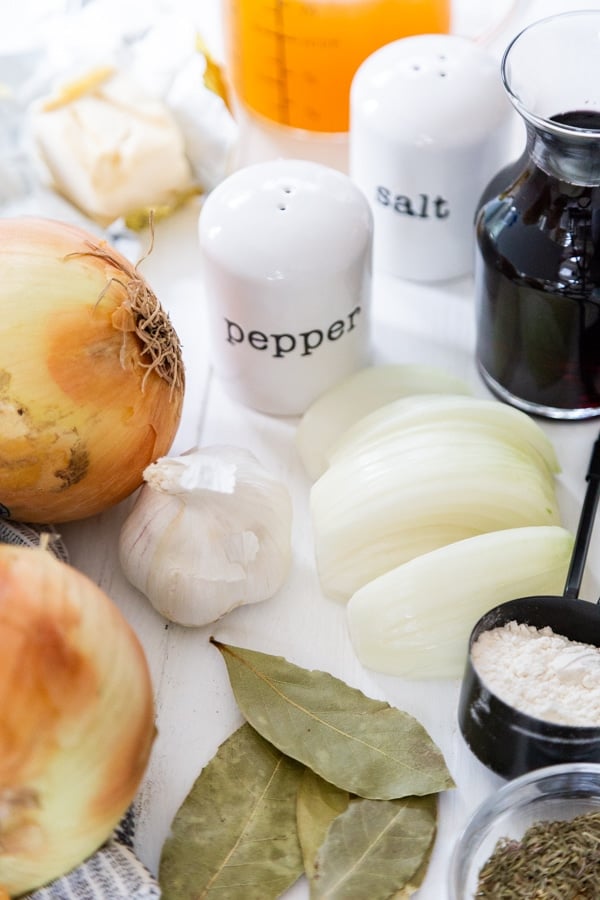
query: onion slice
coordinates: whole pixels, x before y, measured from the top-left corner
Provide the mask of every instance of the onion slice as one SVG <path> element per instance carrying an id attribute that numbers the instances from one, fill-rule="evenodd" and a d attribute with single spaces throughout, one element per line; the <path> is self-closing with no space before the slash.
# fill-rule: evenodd
<path id="1" fill-rule="evenodd" d="M 518 449 L 473 422 L 452 426 L 441 423 L 422 429 L 401 431 L 358 452 L 341 457 L 312 486 L 310 504 L 318 572 L 324 594 L 345 601 L 367 582 L 414 557 L 453 542 L 487 532 L 516 527 L 560 524 L 554 477 L 527 448 Z"/>
<path id="2" fill-rule="evenodd" d="M 297 448 L 305 469 L 312 481 L 316 480 L 328 467 L 330 449 L 347 429 L 360 419 L 380 407 L 401 397 L 417 394 L 439 393 L 468 394 L 469 390 L 464 382 L 456 377 L 432 367 L 413 364 L 397 365 L 389 364 L 364 368 L 338 383 L 318 398 L 303 415 L 298 427 L 296 437 Z"/>
<path id="3" fill-rule="evenodd" d="M 573 536 L 560 526 L 509 529 L 481 535 L 457 542 L 416 558 L 380 576 L 364 586 L 353 595 L 347 606 L 347 620 L 353 646 L 362 664 L 378 672 L 415 679 L 442 678 L 460 678 L 464 669 L 470 632 L 479 618 L 496 605 L 523 596 L 561 594 L 566 577 L 573 543 Z"/>
<path id="4" fill-rule="evenodd" d="M 361 419 L 347 430 L 329 452 L 329 465 L 347 456 L 368 451 L 369 447 L 387 440 L 394 440 L 399 433 L 445 425 L 451 428 L 476 427 L 514 447 L 530 454 L 534 462 L 547 467 L 550 473 L 559 474 L 560 466 L 554 446 L 544 431 L 529 415 L 515 408 L 497 401 L 462 395 L 440 395 L 430 394 L 409 396 L 389 403 Z"/>

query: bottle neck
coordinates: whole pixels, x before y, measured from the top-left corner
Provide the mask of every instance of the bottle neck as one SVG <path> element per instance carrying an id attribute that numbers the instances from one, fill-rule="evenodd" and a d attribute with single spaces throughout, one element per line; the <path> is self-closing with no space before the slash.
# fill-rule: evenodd
<path id="1" fill-rule="evenodd" d="M 526 121 L 527 141 L 527 151 L 532 161 L 547 174 L 564 182 L 585 186 L 600 186 L 600 130 L 594 137 L 588 133 L 575 130 L 559 132 Z"/>

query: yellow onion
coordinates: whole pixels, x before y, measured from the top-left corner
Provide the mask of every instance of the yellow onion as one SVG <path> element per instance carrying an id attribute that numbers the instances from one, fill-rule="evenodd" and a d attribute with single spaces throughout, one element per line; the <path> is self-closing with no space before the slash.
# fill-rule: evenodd
<path id="1" fill-rule="evenodd" d="M 34 522 L 61 522 L 83 518 L 102 511 L 131 494 L 143 481 L 142 474 L 146 466 L 169 451 L 180 420 L 185 378 L 178 337 L 165 311 L 137 269 L 106 242 L 77 227 L 51 220 L 24 217 L 0 220 L 0 502 L 12 519 Z"/>
<path id="2" fill-rule="evenodd" d="M 42 549 L 0 544 L 0 888 L 13 897 L 48 882 L 72 869 L 98 848 L 111 833 L 133 799 L 145 771 L 155 732 L 152 688 L 146 659 L 139 641 L 114 603 L 88 578 Z"/>

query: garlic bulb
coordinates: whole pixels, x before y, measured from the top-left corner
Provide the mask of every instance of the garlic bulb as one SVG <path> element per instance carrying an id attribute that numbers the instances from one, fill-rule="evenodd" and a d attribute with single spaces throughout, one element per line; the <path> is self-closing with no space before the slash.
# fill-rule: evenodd
<path id="1" fill-rule="evenodd" d="M 291 563 L 291 500 L 286 487 L 271 477 L 250 451 L 230 446 L 213 446 L 189 451 L 177 457 L 163 457 L 144 470 L 144 485 L 120 533 L 119 550 L 122 568 L 129 581 L 143 593 L 163 616 L 182 625 L 199 626 L 211 623 L 238 606 L 271 598 L 285 582 Z"/>

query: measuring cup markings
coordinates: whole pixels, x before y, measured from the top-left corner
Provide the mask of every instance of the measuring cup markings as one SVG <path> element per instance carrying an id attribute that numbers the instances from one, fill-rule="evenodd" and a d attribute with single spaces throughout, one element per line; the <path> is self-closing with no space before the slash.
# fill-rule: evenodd
<path id="1" fill-rule="evenodd" d="M 255 0 L 228 0 L 225 4 L 225 29 L 231 63 L 232 84 L 240 102 L 259 115 L 290 127 L 325 132 L 344 132 L 348 130 L 350 82 L 360 63 L 372 52 L 385 43 L 415 33 L 448 33 L 450 26 L 450 0 L 418 0 L 414 3 L 395 0 L 322 0 L 280 0 L 276 4 Z M 281 104 L 278 91 L 287 93 L 287 103 Z"/>

